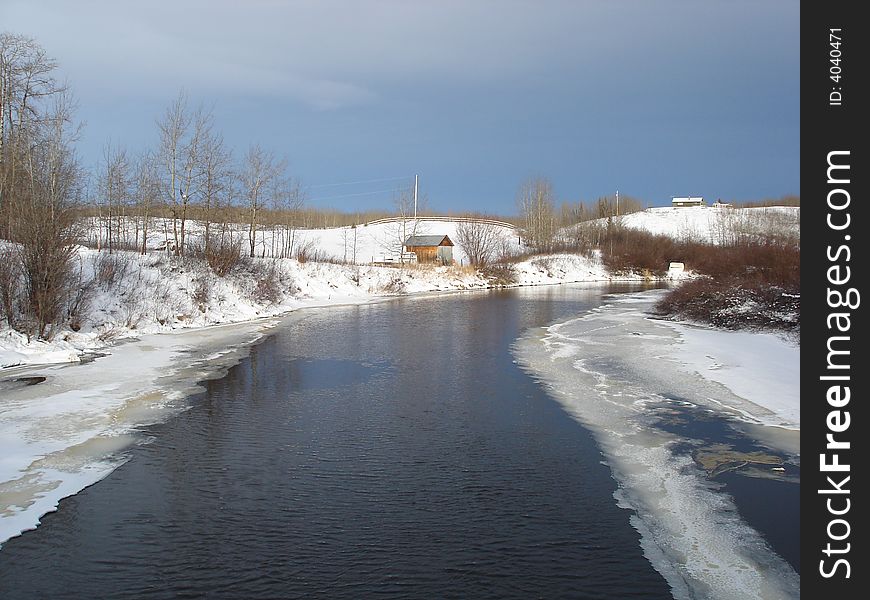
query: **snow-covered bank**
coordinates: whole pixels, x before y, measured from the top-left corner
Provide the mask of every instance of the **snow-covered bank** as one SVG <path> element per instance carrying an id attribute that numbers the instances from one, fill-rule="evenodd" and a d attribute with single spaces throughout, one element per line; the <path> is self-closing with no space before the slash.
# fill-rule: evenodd
<path id="1" fill-rule="evenodd" d="M 661 291 L 620 296 L 590 314 L 531 333 L 516 343 L 515 351 L 521 365 L 543 382 L 566 410 L 593 432 L 618 483 L 617 502 L 635 511 L 632 522 L 641 534 L 645 555 L 669 582 L 677 598 L 758 599 L 799 597 L 799 576 L 773 551 L 759 533 L 743 522 L 730 497 L 719 492 L 690 457 L 672 450 L 678 438 L 655 424 L 685 405 L 747 421 L 755 426 L 800 427 L 792 416 L 800 410 L 794 382 L 768 378 L 763 388 L 735 385 L 736 379 L 763 382 L 773 368 L 784 369 L 783 377 L 797 369 L 798 352 L 781 339 L 762 336 L 765 348 L 754 354 L 734 352 L 734 343 L 747 340 L 731 337 L 730 332 L 705 331 L 650 319 L 646 313 Z M 708 360 L 721 364 L 722 382 L 709 378 Z"/>
<path id="2" fill-rule="evenodd" d="M 275 321 L 260 321 L 241 324 L 143 336 L 137 343 L 125 343 L 113 347 L 109 355 L 83 365 L 58 365 L 29 370 L 25 378 L 18 369 L 0 381 L 0 544 L 23 531 L 36 527 L 42 515 L 55 509 L 60 500 L 103 478 L 123 461 L 118 453 L 139 439 L 136 432 L 142 426 L 160 421 L 185 406 L 181 399 L 198 390 L 196 382 L 217 375 L 244 355 L 248 347 L 268 330 Z"/>
<path id="3" fill-rule="evenodd" d="M 278 321 L 277 316 L 302 308 L 377 301 L 396 295 L 483 289 L 491 284 L 469 269 L 428 266 L 397 268 L 300 262 L 287 259 L 262 261 L 279 272 L 273 276 L 279 285 L 277 301 L 260 301 L 251 289 L 261 272 L 245 272 L 236 277 L 216 278 L 192 263 L 125 254 L 127 274 L 120 281 L 99 288 L 92 305 L 93 320 L 77 332 L 63 331 L 51 342 L 28 342 L 22 335 L 7 330 L 0 335 L 0 362 L 10 366 L 0 372 L 0 543 L 37 525 L 42 515 L 55 509 L 59 501 L 106 476 L 119 464 L 119 452 L 138 440 L 136 431 L 145 424 L 156 422 L 186 407 L 183 398 L 197 390 L 195 382 L 219 373 L 244 355 L 248 346 Z M 598 261 L 572 255 L 534 258 L 516 265 L 518 285 L 529 285 L 612 280 Z M 97 252 L 81 249 L 82 268 L 97 268 Z M 96 350 L 106 355 L 80 365 L 67 364 Z M 209 294 L 205 298 L 194 293 L 203 277 L 209 277 Z M 65 364 L 37 366 L 51 361 Z"/>
<path id="4" fill-rule="evenodd" d="M 0 325 L 0 369 L 15 366 L 77 361 L 84 354 L 104 350 L 118 341 L 148 334 L 237 322 L 282 314 L 308 306 L 365 302 L 379 297 L 437 291 L 484 289 L 493 286 L 490 281 L 469 268 L 428 265 L 410 265 L 403 268 L 299 261 L 292 259 L 257 259 L 227 277 L 218 277 L 201 261 L 183 260 L 160 253 L 144 256 L 131 252 L 107 253 L 80 247 L 78 254 L 78 268 L 82 282 L 92 282 L 78 331 L 63 328 L 48 342 L 33 339 Z M 629 276 L 612 277 L 599 260 L 576 255 L 554 255 L 532 258 L 514 265 L 517 285 L 535 285 L 593 281 L 630 280 L 640 278 Z"/>
<path id="5" fill-rule="evenodd" d="M 677 330 L 681 343 L 670 346 L 670 357 L 705 378 L 721 383 L 738 396 L 772 412 L 776 417 L 751 411 L 747 415 L 768 425 L 800 430 L 800 348 L 781 334 L 715 329 L 683 323 L 663 320 L 657 322 Z"/>

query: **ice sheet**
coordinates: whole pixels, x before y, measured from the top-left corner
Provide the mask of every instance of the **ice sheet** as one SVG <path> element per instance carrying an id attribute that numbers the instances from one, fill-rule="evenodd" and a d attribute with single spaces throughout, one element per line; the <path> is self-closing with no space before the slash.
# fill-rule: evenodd
<path id="1" fill-rule="evenodd" d="M 531 332 L 514 346 L 519 363 L 545 384 L 567 411 L 593 432 L 618 483 L 617 502 L 636 512 L 631 521 L 641 534 L 643 551 L 656 569 L 667 579 L 676 598 L 761 599 L 799 598 L 799 578 L 792 568 L 772 551 L 761 535 L 744 523 L 729 497 L 716 490 L 690 458 L 670 451 L 677 438 L 651 425 L 650 411 L 664 402 L 688 402 L 757 424 L 781 425 L 784 419 L 777 412 L 736 394 L 723 384 L 701 376 L 695 366 L 679 361 L 683 330 L 652 320 L 644 313 L 661 291 L 623 296 L 582 317 Z M 730 347 L 717 348 L 718 335 L 712 334 L 702 337 L 711 356 L 724 355 Z M 757 364 L 759 372 L 766 373 L 766 364 Z"/>
<path id="2" fill-rule="evenodd" d="M 86 364 L 49 366 L 24 372 L 4 371 L 0 386 L 0 542 L 37 526 L 42 515 L 55 509 L 59 501 L 104 477 L 123 461 L 122 450 L 140 439 L 135 433 L 142 426 L 160 421 L 187 405 L 181 400 L 197 389 L 195 382 L 217 375 L 244 356 L 250 344 L 264 334 L 274 323 L 269 320 L 243 324 L 145 336 L 139 341 L 114 347 L 109 355 Z M 29 385 L 43 377 L 44 381 Z"/>

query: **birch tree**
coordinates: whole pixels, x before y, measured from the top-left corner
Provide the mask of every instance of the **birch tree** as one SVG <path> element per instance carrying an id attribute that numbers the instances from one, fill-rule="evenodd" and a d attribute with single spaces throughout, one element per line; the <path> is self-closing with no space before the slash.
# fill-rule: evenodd
<path id="1" fill-rule="evenodd" d="M 204 213 L 204 234 L 203 251 L 207 254 L 211 251 L 213 211 L 228 204 L 232 189 L 232 156 L 230 150 L 226 148 L 223 138 L 220 134 L 216 133 L 209 127 L 202 134 L 199 154 L 200 158 L 197 169 L 197 178 L 200 187 L 199 196 Z"/>
<path id="2" fill-rule="evenodd" d="M 250 257 L 255 257 L 257 236 L 261 209 L 267 198 L 267 191 L 281 175 L 286 167 L 284 162 L 276 160 L 272 152 L 264 150 L 257 144 L 250 146 L 243 160 L 242 166 L 238 176 L 241 190 L 248 207 L 248 231 L 249 253 Z"/>
<path id="3" fill-rule="evenodd" d="M 552 185 L 548 180 L 541 178 L 535 178 L 524 182 L 520 187 L 517 197 L 517 203 L 523 223 L 523 236 L 527 244 L 541 251 L 547 251 L 553 247 L 557 231 L 557 224 L 554 207 Z"/>
<path id="4" fill-rule="evenodd" d="M 190 111 L 186 94 L 182 91 L 167 109 L 157 124 L 160 132 L 160 146 L 159 155 L 163 173 L 161 180 L 162 194 L 170 208 L 172 216 L 173 238 L 176 256 L 184 254 L 186 245 L 186 226 L 191 198 L 198 192 L 198 188 L 203 146 L 210 135 L 213 121 L 212 114 L 201 107 L 194 113 Z"/>

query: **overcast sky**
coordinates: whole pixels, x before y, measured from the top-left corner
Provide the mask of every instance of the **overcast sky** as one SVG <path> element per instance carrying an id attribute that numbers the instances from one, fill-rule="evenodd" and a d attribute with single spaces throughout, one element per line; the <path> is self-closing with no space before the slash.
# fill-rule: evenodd
<path id="1" fill-rule="evenodd" d="M 397 0 L 151 0 L 147 2 L 115 0 L 0 0 L 0 30 L 33 36 L 56 60 L 75 91 L 86 128 L 79 150 L 86 165 L 97 165 L 107 139 L 136 151 L 157 142 L 155 121 L 183 88 L 193 100 L 213 106 L 218 127 L 239 156 L 254 141 L 288 159 L 291 172 L 309 186 L 310 203 L 350 210 L 390 207 L 391 189 L 402 180 L 331 187 L 326 184 L 420 175 L 420 184 L 435 211 L 479 210 L 505 214 L 515 212 L 515 193 L 522 180 L 539 175 L 552 180 L 558 200 L 590 200 L 619 191 L 654 205 L 668 204 L 674 194 L 745 200 L 799 193 L 799 2 L 795 0 L 405 1 Z"/>

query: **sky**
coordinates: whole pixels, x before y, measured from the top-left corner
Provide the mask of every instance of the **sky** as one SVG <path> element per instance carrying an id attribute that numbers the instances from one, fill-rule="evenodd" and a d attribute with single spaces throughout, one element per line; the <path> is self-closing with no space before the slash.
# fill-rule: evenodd
<path id="1" fill-rule="evenodd" d="M 181 91 L 213 110 L 216 125 L 239 158 L 254 142 L 286 159 L 290 173 L 304 184 L 309 205 L 353 211 L 391 208 L 397 191 L 419 175 L 420 192 L 434 212 L 474 211 L 515 215 L 517 190 L 528 178 L 543 177 L 551 180 L 557 201 L 591 201 L 618 191 L 651 206 L 669 205 L 672 195 L 743 201 L 799 194 L 799 0 L 306 0 L 150 0 L 146 3 L 121 0 L 1 0 L 0 30 L 34 37 L 59 63 L 59 75 L 71 83 L 85 126 L 78 150 L 85 166 L 97 167 L 108 142 L 134 152 L 157 145 L 157 120 Z"/>

